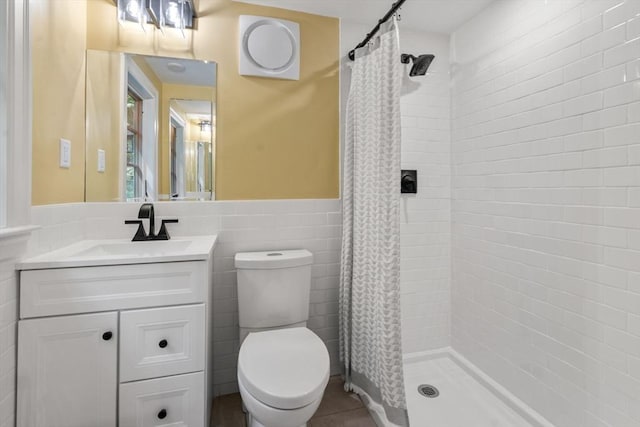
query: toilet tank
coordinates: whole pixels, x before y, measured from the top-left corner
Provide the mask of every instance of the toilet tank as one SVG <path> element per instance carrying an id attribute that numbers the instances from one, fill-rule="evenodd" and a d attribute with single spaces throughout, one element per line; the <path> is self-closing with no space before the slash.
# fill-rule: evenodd
<path id="1" fill-rule="evenodd" d="M 301 322 L 307 322 L 309 315 L 309 304 L 311 273 L 311 265 L 313 261 L 313 255 L 307 250 L 276 251 L 239 253 L 235 257 L 235 266 L 237 270 L 238 303 L 239 313 L 239 328 L 270 328 L 283 327 Z"/>

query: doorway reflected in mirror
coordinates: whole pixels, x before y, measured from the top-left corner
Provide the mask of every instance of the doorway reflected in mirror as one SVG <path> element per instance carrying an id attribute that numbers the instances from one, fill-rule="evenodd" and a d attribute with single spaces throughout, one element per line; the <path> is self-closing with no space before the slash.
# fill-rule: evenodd
<path id="1" fill-rule="evenodd" d="M 214 150 L 212 144 L 215 127 L 212 121 L 211 103 L 206 101 L 172 99 L 170 103 L 170 168 L 171 172 L 170 191 L 170 198 L 177 200 L 211 200 L 213 195 L 212 183 L 213 169 L 212 154 Z"/>

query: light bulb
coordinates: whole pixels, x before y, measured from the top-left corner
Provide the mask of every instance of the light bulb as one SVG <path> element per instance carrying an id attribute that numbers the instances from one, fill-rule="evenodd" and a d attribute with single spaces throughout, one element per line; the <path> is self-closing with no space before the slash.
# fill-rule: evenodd
<path id="1" fill-rule="evenodd" d="M 178 8 L 178 3 L 176 2 L 169 2 L 167 9 L 165 13 L 165 18 L 167 22 L 173 26 L 177 26 L 181 18 L 180 16 L 180 12 Z"/>
<path id="2" fill-rule="evenodd" d="M 129 0 L 127 3 L 125 10 L 128 15 L 135 18 L 139 18 L 140 14 L 140 6 L 138 2 L 138 0 Z"/>

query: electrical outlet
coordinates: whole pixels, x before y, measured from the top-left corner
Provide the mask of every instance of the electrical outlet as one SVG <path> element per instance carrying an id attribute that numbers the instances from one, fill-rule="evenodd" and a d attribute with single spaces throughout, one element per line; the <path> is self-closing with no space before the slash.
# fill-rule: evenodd
<path id="1" fill-rule="evenodd" d="M 98 158 L 97 171 L 101 173 L 105 173 L 106 162 L 105 151 L 101 149 L 98 149 Z"/>
<path id="2" fill-rule="evenodd" d="M 61 168 L 70 168 L 71 164 L 71 141 L 64 139 L 60 139 L 60 155 L 59 164 Z"/>

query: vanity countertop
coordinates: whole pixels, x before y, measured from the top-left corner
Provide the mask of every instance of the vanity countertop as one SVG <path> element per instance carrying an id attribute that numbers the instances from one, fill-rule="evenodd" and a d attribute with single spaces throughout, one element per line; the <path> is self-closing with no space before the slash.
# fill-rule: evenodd
<path id="1" fill-rule="evenodd" d="M 126 239 L 84 240 L 63 248 L 23 260 L 17 264 L 17 270 L 31 270 L 61 268 L 117 265 L 188 261 L 207 260 L 215 247 L 217 235 L 207 236 L 179 237 L 164 241 L 154 241 L 132 242 Z"/>

